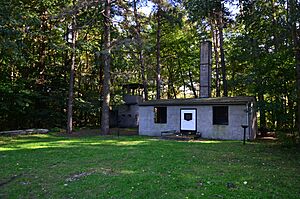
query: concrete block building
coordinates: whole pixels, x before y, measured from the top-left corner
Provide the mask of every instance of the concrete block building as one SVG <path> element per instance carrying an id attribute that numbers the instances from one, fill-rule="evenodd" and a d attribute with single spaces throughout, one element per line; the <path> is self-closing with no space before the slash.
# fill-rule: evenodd
<path id="1" fill-rule="evenodd" d="M 124 104 L 119 106 L 118 109 L 118 126 L 121 127 L 128 128 L 132 127 L 134 128 L 138 126 L 138 120 L 139 116 L 138 114 L 139 107 L 138 103 L 142 102 L 142 98 L 141 96 L 131 95 L 125 95 L 124 98 L 125 103 Z"/>
<path id="2" fill-rule="evenodd" d="M 211 139 L 236 140 L 242 140 L 244 136 L 244 130 L 241 125 L 247 125 L 246 139 L 254 140 L 257 130 L 257 120 L 255 108 L 255 98 L 242 96 L 244 97 L 231 97 L 209 98 L 181 99 L 163 100 L 158 100 L 146 101 L 139 104 L 139 135 L 157 136 L 161 136 L 161 132 L 167 131 L 186 132 L 192 132 L 201 134 L 201 137 Z"/>
<path id="3" fill-rule="evenodd" d="M 244 139 L 244 127 L 247 127 L 246 138 L 251 140 L 255 138 L 257 130 L 257 120 L 255 108 L 255 98 L 253 97 L 240 96 L 232 97 L 225 97 L 211 98 L 212 72 L 211 68 L 212 48 L 212 43 L 208 41 L 204 41 L 201 43 L 200 66 L 200 87 L 199 94 L 200 98 L 182 99 L 163 99 L 147 101 L 138 103 L 138 106 L 133 109 L 127 109 L 124 111 L 120 111 L 120 119 L 123 115 L 124 124 L 128 124 L 131 122 L 125 119 L 126 116 L 136 114 L 139 119 L 134 121 L 138 123 L 140 135 L 156 136 L 160 136 L 164 133 L 169 132 L 192 133 L 200 135 L 204 138 L 213 139 L 240 140 Z M 129 94 L 130 88 L 142 88 L 142 85 L 129 85 L 127 89 Z"/>
<path id="4" fill-rule="evenodd" d="M 124 104 L 120 105 L 117 109 L 117 118 L 113 119 L 117 121 L 117 125 L 116 126 L 123 128 L 134 128 L 138 127 L 139 119 L 138 111 L 139 109 L 139 105 L 137 105 L 143 101 L 142 95 L 143 85 L 141 84 L 135 83 L 131 83 L 133 84 L 127 84 L 123 86 L 123 98 Z"/>

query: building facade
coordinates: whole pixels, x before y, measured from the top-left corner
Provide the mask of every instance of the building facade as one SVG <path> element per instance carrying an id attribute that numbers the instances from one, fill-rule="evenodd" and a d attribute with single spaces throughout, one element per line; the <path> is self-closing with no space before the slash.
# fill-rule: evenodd
<path id="1" fill-rule="evenodd" d="M 161 136 L 161 132 L 169 131 L 184 132 L 191 132 L 198 133 L 201 137 L 211 139 L 236 140 L 242 140 L 244 136 L 244 130 L 241 125 L 247 125 L 246 134 L 246 139 L 254 140 L 255 138 L 257 130 L 257 120 L 255 108 L 255 99 L 252 97 L 223 97 L 221 98 L 209 98 L 187 99 L 163 100 L 156 100 L 143 102 L 139 104 L 139 135 L 157 136 Z"/>

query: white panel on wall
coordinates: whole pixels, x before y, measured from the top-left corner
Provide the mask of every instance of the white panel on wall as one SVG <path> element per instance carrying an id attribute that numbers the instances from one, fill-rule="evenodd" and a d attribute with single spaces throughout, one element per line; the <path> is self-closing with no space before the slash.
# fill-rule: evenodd
<path id="1" fill-rule="evenodd" d="M 181 118 L 181 126 L 180 130 L 185 131 L 196 131 L 196 109 L 182 109 L 180 110 Z"/>

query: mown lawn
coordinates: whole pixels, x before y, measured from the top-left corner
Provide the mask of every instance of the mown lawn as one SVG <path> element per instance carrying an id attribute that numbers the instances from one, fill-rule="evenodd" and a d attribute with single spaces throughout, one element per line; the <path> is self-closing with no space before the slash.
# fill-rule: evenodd
<path id="1" fill-rule="evenodd" d="M 33 135 L 14 137 L 0 137 L 0 198 L 156 198 L 270 198 L 300 198 L 300 150 L 295 148 L 285 148 L 274 143 L 266 142 L 253 142 L 243 146 L 241 142 L 231 141 L 218 141 L 184 142 L 160 140 L 146 137 L 132 136 L 116 138 L 111 136 L 103 137 L 99 136 L 69 137 L 58 136 L 54 135 Z"/>

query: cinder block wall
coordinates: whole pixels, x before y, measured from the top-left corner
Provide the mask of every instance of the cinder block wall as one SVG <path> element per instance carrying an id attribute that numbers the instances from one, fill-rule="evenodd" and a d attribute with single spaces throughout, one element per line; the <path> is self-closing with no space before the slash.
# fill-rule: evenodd
<path id="1" fill-rule="evenodd" d="M 204 138 L 216 139 L 235 140 L 242 140 L 243 138 L 243 128 L 240 126 L 247 123 L 247 113 L 244 111 L 246 107 L 245 105 L 229 105 L 228 108 L 228 125 L 213 125 L 213 110 L 212 106 L 204 106 L 198 107 L 198 116 L 197 120 L 198 130 Z"/>
<path id="2" fill-rule="evenodd" d="M 139 111 L 139 134 L 142 135 L 156 136 L 160 136 L 162 131 L 171 131 L 173 130 L 180 131 L 180 108 L 197 108 L 197 132 L 200 132 L 203 138 L 217 139 L 232 140 L 243 140 L 243 128 L 240 126 L 247 123 L 247 114 L 245 111 L 247 105 L 228 105 L 229 123 L 228 125 L 213 125 L 213 110 L 212 106 L 204 105 L 206 106 L 167 106 L 167 123 L 164 124 L 154 123 L 154 106 L 140 106 Z M 255 129 L 254 129 L 256 121 L 252 121 L 252 119 L 256 114 L 253 113 L 251 117 L 249 117 L 250 131 L 250 137 L 249 134 L 249 129 L 247 129 L 246 136 L 247 139 L 253 139 L 254 137 L 253 133 L 256 133 Z"/>
<path id="3" fill-rule="evenodd" d="M 126 105 L 121 105 L 118 110 L 118 120 L 119 127 L 129 128 L 132 127 L 137 127 L 138 125 L 139 111 L 139 107 L 137 104 L 133 105 L 128 105 L 124 104 Z"/>
<path id="4" fill-rule="evenodd" d="M 180 108 L 176 106 L 171 106 L 167 107 L 167 123 L 163 124 L 157 123 L 154 122 L 154 106 L 140 106 L 139 111 L 139 134 L 142 135 L 156 136 L 160 136 L 162 131 L 166 131 L 177 130 L 179 131 L 180 127 Z"/>

